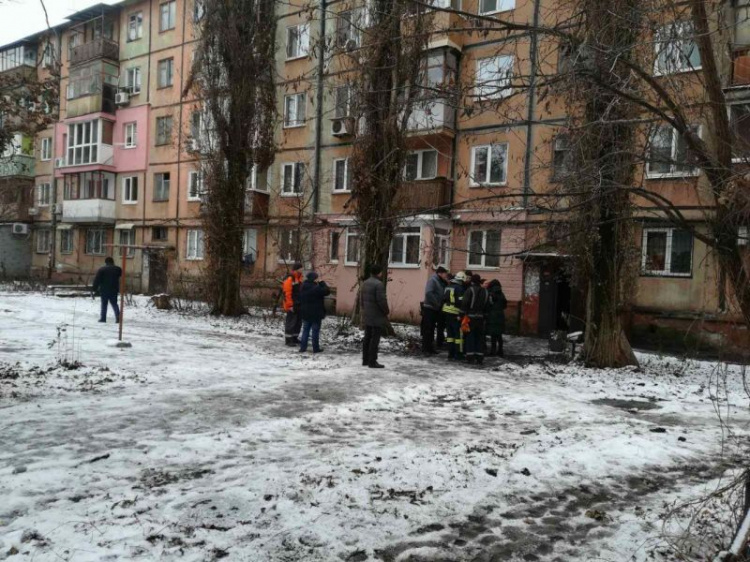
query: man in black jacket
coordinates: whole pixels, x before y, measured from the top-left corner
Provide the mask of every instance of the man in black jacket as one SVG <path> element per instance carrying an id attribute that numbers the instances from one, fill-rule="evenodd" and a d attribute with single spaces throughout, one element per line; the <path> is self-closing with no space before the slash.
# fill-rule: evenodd
<path id="1" fill-rule="evenodd" d="M 482 364 L 484 359 L 485 331 L 485 316 L 491 304 L 488 291 L 483 286 L 479 275 L 473 274 L 471 278 L 471 285 L 462 296 L 461 309 L 464 315 L 469 321 L 469 332 L 465 334 L 465 354 L 467 363 Z"/>
<path id="2" fill-rule="evenodd" d="M 443 322 L 441 322 L 444 293 L 447 285 L 447 281 L 448 271 L 442 267 L 438 267 L 435 273 L 430 277 L 425 288 L 425 296 L 422 305 L 422 323 L 421 327 L 422 337 L 422 351 L 426 354 L 435 354 L 435 332 L 437 327 L 438 333 L 437 341 L 438 347 L 442 344 L 442 334 L 444 330 Z"/>
<path id="3" fill-rule="evenodd" d="M 106 322 L 107 308 L 109 302 L 115 314 L 116 322 L 119 322 L 120 311 L 118 306 L 117 301 L 122 273 L 122 269 L 114 264 L 114 260 L 110 257 L 105 258 L 105 265 L 98 270 L 93 283 L 93 289 L 94 293 L 99 293 L 101 298 L 101 312 L 99 322 Z"/>
<path id="4" fill-rule="evenodd" d="M 381 279 L 382 269 L 379 265 L 373 265 L 370 269 L 371 277 L 364 282 L 360 291 L 361 305 L 361 311 L 365 326 L 365 333 L 363 343 L 363 365 L 372 368 L 383 368 L 384 366 L 377 362 L 379 344 L 383 329 L 386 325 L 389 312 L 385 288 Z"/>
<path id="5" fill-rule="evenodd" d="M 299 299 L 301 312 L 302 326 L 302 333 L 300 341 L 300 353 L 306 352 L 309 338 L 312 333 L 312 349 L 313 353 L 319 353 L 323 351 L 320 347 L 319 342 L 319 336 L 322 320 L 326 317 L 325 306 L 325 297 L 330 294 L 330 290 L 325 282 L 318 281 L 318 274 L 314 272 L 309 272 L 301 286 Z"/>

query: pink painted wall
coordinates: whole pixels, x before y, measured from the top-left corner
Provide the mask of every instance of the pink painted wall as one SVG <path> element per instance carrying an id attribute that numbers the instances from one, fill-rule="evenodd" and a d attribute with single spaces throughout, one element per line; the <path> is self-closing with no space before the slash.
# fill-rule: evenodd
<path id="1" fill-rule="evenodd" d="M 141 105 L 117 110 L 117 119 L 114 126 L 114 163 L 117 172 L 128 172 L 145 170 L 147 166 L 149 133 L 149 105 Z M 135 148 L 124 148 L 125 132 L 125 125 L 132 122 L 137 123 L 137 139 Z"/>

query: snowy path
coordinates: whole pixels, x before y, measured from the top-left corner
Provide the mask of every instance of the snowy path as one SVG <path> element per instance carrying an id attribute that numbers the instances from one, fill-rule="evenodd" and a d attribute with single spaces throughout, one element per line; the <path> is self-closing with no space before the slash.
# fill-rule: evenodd
<path id="1" fill-rule="evenodd" d="M 282 345 L 278 322 L 255 318 L 231 321 L 156 312 L 142 301 L 128 312 L 127 337 L 134 349 L 120 350 L 105 345 L 116 334 L 115 324 L 96 324 L 96 302 L 3 292 L 0 297 L 0 385 L 0 559 L 59 560 L 251 560 L 256 561 L 405 560 L 644 560 L 659 542 L 661 504 L 717 486 L 716 478 L 742 454 L 750 418 L 737 376 L 729 376 L 729 403 L 718 404 L 730 418 L 735 436 L 719 460 L 723 436 L 708 382 L 712 366 L 645 357 L 645 373 L 592 371 L 564 365 L 498 363 L 482 370 L 384 353 L 382 371 L 362 369 L 354 349 L 327 332 L 328 354 L 302 357 Z M 84 366 L 78 369 L 50 368 L 60 359 L 79 360 Z M 68 324 L 61 340 L 57 327 Z M 530 346 L 518 338 L 512 346 Z"/>

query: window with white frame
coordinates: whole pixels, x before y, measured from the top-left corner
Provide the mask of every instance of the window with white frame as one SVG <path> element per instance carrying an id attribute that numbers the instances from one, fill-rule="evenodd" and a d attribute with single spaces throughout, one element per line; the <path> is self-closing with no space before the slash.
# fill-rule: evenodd
<path id="1" fill-rule="evenodd" d="M 170 172 L 163 172 L 154 174 L 154 191 L 153 202 L 169 201 L 170 181 Z"/>
<path id="2" fill-rule="evenodd" d="M 48 137 L 41 139 L 41 144 L 40 157 L 42 161 L 47 161 L 51 160 L 52 156 L 52 138 Z"/>
<path id="3" fill-rule="evenodd" d="M 733 135 L 732 142 L 732 153 L 735 160 L 747 161 L 750 156 L 750 104 L 746 103 L 734 104 L 729 106 L 730 123 Z"/>
<path id="4" fill-rule="evenodd" d="M 60 239 L 60 254 L 71 254 L 73 251 L 73 229 L 62 229 L 58 231 Z"/>
<path id="5" fill-rule="evenodd" d="M 155 145 L 160 146 L 169 144 L 171 141 L 173 120 L 172 116 L 162 116 L 156 118 L 156 132 Z"/>
<path id="6" fill-rule="evenodd" d="M 128 177 L 123 177 L 122 182 L 122 202 L 125 204 L 135 204 L 138 200 L 138 176 L 130 176 Z"/>
<path id="7" fill-rule="evenodd" d="M 404 179 L 409 181 L 433 179 L 437 176 L 438 160 L 438 152 L 435 150 L 421 150 L 408 153 L 406 159 L 404 175 Z"/>
<path id="8" fill-rule="evenodd" d="M 360 258 L 360 234 L 358 230 L 351 228 L 347 228 L 345 243 L 345 265 L 358 265 Z"/>
<path id="9" fill-rule="evenodd" d="M 51 183 L 42 183 L 37 185 L 37 206 L 41 207 L 45 207 L 50 205 L 52 196 Z"/>
<path id="10" fill-rule="evenodd" d="M 119 244 L 122 246 L 134 246 L 136 242 L 135 241 L 135 231 L 134 227 L 129 229 L 119 229 Z M 123 253 L 125 253 L 127 258 L 133 258 L 135 255 L 135 248 L 130 247 L 126 248 L 120 247 L 118 251 L 119 256 L 123 256 Z"/>
<path id="11" fill-rule="evenodd" d="M 651 137 L 650 142 L 647 166 L 647 177 L 686 176 L 697 175 L 699 171 L 694 162 L 683 137 L 679 135 L 676 129 L 666 125 L 658 127 Z M 690 126 L 693 132 L 700 135 L 700 128 L 696 126 Z"/>
<path id="12" fill-rule="evenodd" d="M 187 231 L 186 244 L 186 260 L 200 260 L 204 259 L 204 234 L 202 229 L 190 229 Z"/>
<path id="13" fill-rule="evenodd" d="M 176 24 L 176 0 L 172 0 L 160 4 L 160 24 L 159 28 L 160 32 L 166 31 L 175 28 Z"/>
<path id="14" fill-rule="evenodd" d="M 285 263 L 291 263 L 299 260 L 300 232 L 298 229 L 284 229 L 279 231 L 279 241 L 278 245 L 279 251 L 279 261 Z"/>
<path id="15" fill-rule="evenodd" d="M 133 95 L 140 93 L 142 84 L 141 71 L 141 67 L 132 67 L 125 70 L 125 86 L 128 92 Z"/>
<path id="16" fill-rule="evenodd" d="M 127 41 L 129 42 L 137 40 L 141 38 L 143 33 L 143 16 L 142 12 L 135 12 L 137 13 L 130 14 L 128 18 L 128 22 Z"/>
<path id="17" fill-rule="evenodd" d="M 202 171 L 190 171 L 189 175 L 188 196 L 188 201 L 200 201 L 204 190 L 204 181 Z"/>
<path id="18" fill-rule="evenodd" d="M 243 237 L 243 262 L 249 265 L 254 264 L 257 259 L 257 229 L 253 228 L 248 228 L 244 230 Z"/>
<path id="19" fill-rule="evenodd" d="M 644 228 L 642 246 L 642 270 L 645 275 L 668 276 L 690 276 L 692 272 L 692 260 L 693 238 L 691 232 L 674 228 Z"/>
<path id="20" fill-rule="evenodd" d="M 341 159 L 334 159 L 333 164 L 333 186 L 332 190 L 334 193 L 349 192 L 350 190 L 350 184 L 348 158 Z"/>
<path id="21" fill-rule="evenodd" d="M 571 173 L 571 158 L 572 156 L 570 144 L 570 137 L 565 134 L 558 134 L 553 141 L 553 156 L 552 160 L 553 170 L 553 179 L 558 180 L 563 179 Z"/>
<path id="22" fill-rule="evenodd" d="M 303 191 L 303 183 L 305 171 L 305 163 L 301 162 L 294 163 L 286 163 L 282 165 L 281 196 L 295 196 L 300 195 Z"/>
<path id="23" fill-rule="evenodd" d="M 205 14 L 205 0 L 194 0 L 193 13 L 193 21 L 198 22 L 202 20 Z"/>
<path id="24" fill-rule="evenodd" d="M 36 253 L 49 253 L 50 249 L 51 241 L 51 231 L 48 229 L 41 229 L 36 231 Z"/>
<path id="25" fill-rule="evenodd" d="M 102 229 L 90 228 L 86 230 L 86 235 L 85 254 L 92 255 L 103 255 L 105 250 L 106 236 L 106 231 Z"/>
<path id="26" fill-rule="evenodd" d="M 137 141 L 137 122 L 131 122 L 124 125 L 124 148 L 135 148 Z"/>
<path id="27" fill-rule="evenodd" d="M 692 22 L 687 21 L 679 21 L 663 26 L 656 30 L 654 43 L 656 51 L 654 73 L 661 75 L 696 70 L 701 68 L 700 54 L 695 39 Z"/>
<path id="28" fill-rule="evenodd" d="M 337 15 L 336 26 L 336 46 L 340 48 L 353 49 L 360 46 L 361 35 L 361 31 L 363 16 L 361 9 L 353 9 L 339 12 Z"/>
<path id="29" fill-rule="evenodd" d="M 512 92 L 511 80 L 513 71 L 514 59 L 514 55 L 498 55 L 491 57 L 478 59 L 476 65 L 476 83 L 474 95 L 479 99 L 496 99 L 509 96 Z"/>
<path id="30" fill-rule="evenodd" d="M 295 59 L 306 56 L 308 54 L 309 44 L 309 28 L 307 24 L 302 24 L 298 25 L 292 26 L 286 28 L 286 37 L 287 41 L 286 48 L 286 56 L 287 60 Z"/>
<path id="31" fill-rule="evenodd" d="M 479 7 L 479 14 L 484 15 L 497 13 L 512 10 L 515 8 L 515 0 L 480 0 Z"/>
<path id="32" fill-rule="evenodd" d="M 389 264 L 396 267 L 411 266 L 418 266 L 420 262 L 421 232 L 421 227 L 409 227 L 399 229 L 395 232 L 391 242 L 389 260 Z"/>
<path id="33" fill-rule="evenodd" d="M 469 251 L 467 263 L 469 267 L 484 268 L 498 268 L 500 264 L 500 248 L 501 234 L 499 230 L 474 230 L 469 233 Z"/>
<path id="34" fill-rule="evenodd" d="M 352 87 L 348 85 L 344 85 L 336 88 L 334 91 L 334 101 L 335 105 L 334 112 L 334 117 L 338 119 L 349 117 L 352 113 L 353 99 L 353 91 Z"/>
<path id="35" fill-rule="evenodd" d="M 45 68 L 51 67 L 55 58 L 55 45 L 54 40 L 51 39 L 46 42 L 44 49 L 42 63 Z"/>
<path id="36" fill-rule="evenodd" d="M 432 264 L 434 268 L 441 266 L 448 268 L 450 261 L 450 235 L 449 231 L 445 229 L 435 228 L 434 232 Z"/>
<path id="37" fill-rule="evenodd" d="M 246 181 L 246 189 L 252 191 L 258 191 L 264 193 L 268 193 L 269 189 L 267 178 L 263 177 L 259 177 L 257 165 L 254 164 L 251 168 Z"/>
<path id="38" fill-rule="evenodd" d="M 338 263 L 339 261 L 340 232 L 333 230 L 329 232 L 329 236 L 328 253 L 329 263 Z"/>
<path id="39" fill-rule="evenodd" d="M 67 145 L 67 154 L 66 165 L 77 165 L 90 164 L 98 162 L 99 134 L 100 120 L 93 120 L 92 121 L 78 122 L 68 125 Z"/>
<path id="40" fill-rule="evenodd" d="M 169 58 L 158 61 L 157 70 L 157 88 L 165 88 L 173 86 L 174 62 L 174 58 Z"/>
<path id="41" fill-rule="evenodd" d="M 476 146 L 472 148 L 472 154 L 470 184 L 474 186 L 483 185 L 504 185 L 507 180 L 507 161 L 508 143 L 499 143 L 490 145 Z"/>
<path id="42" fill-rule="evenodd" d="M 288 128 L 302 126 L 305 124 L 306 114 L 306 93 L 295 93 L 297 94 L 286 95 L 284 101 L 284 127 Z"/>

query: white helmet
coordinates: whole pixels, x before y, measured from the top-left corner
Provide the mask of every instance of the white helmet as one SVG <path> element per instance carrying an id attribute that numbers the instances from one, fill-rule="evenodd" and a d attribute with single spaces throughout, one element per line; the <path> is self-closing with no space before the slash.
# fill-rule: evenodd
<path id="1" fill-rule="evenodd" d="M 460 271 L 455 274 L 453 279 L 461 282 L 465 282 L 467 278 L 465 272 L 461 271 Z"/>

